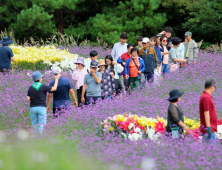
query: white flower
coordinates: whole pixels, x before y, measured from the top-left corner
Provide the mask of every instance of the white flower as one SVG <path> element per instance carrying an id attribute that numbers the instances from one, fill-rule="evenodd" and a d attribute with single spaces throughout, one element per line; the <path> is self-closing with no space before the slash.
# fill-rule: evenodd
<path id="1" fill-rule="evenodd" d="M 135 126 L 133 123 L 130 123 L 128 127 L 129 131 L 130 130 Z"/>
<path id="2" fill-rule="evenodd" d="M 156 166 L 154 160 L 149 158 L 144 158 L 143 160 L 142 158 L 141 165 L 141 169 L 144 170 L 151 170 L 155 169 Z"/>
<path id="3" fill-rule="evenodd" d="M 121 133 L 120 135 L 122 136 L 120 137 L 127 138 L 126 134 L 122 132 Z"/>
<path id="4" fill-rule="evenodd" d="M 129 134 L 128 138 L 132 141 L 137 141 L 141 139 L 142 139 L 142 134 L 134 133 L 133 134 Z"/>
<path id="5" fill-rule="evenodd" d="M 18 131 L 17 136 L 20 140 L 24 141 L 28 139 L 29 136 L 27 131 L 23 129 L 22 129 Z"/>
<path id="6" fill-rule="evenodd" d="M 151 129 L 148 130 L 147 128 L 148 133 L 147 131 L 147 133 L 149 138 L 152 140 L 154 139 L 155 130 L 151 128 Z"/>
<path id="7" fill-rule="evenodd" d="M 133 130 L 137 133 L 140 133 L 141 131 L 142 130 L 138 127 Z"/>
<path id="8" fill-rule="evenodd" d="M 0 143 L 4 142 L 6 140 L 6 136 L 4 132 L 2 131 L 0 131 Z"/>
<path id="9" fill-rule="evenodd" d="M 157 132 L 155 135 L 154 133 L 153 140 L 156 141 L 163 135 L 161 133 Z"/>

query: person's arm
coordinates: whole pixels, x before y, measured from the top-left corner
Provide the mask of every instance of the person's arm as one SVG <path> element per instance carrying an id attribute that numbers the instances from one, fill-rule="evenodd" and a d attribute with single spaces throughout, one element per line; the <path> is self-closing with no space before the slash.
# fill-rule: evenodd
<path id="1" fill-rule="evenodd" d="M 154 51 L 154 56 L 157 67 L 157 71 L 159 71 L 160 62 L 159 62 L 155 49 Z"/>
<path id="2" fill-rule="evenodd" d="M 91 73 L 98 85 L 99 84 L 101 83 L 101 78 L 98 78 L 95 72 L 93 71 L 95 70 L 91 70 Z"/>
<path id="3" fill-rule="evenodd" d="M 173 61 L 178 62 L 187 62 L 187 60 L 185 59 L 181 59 L 176 58 L 172 59 Z"/>
<path id="4" fill-rule="evenodd" d="M 77 107 L 78 105 L 77 99 L 76 98 L 75 93 L 73 89 L 69 89 L 69 91 L 74 101 L 74 106 Z"/>
<path id="5" fill-rule="evenodd" d="M 122 56 L 120 56 L 117 61 L 117 63 L 122 64 L 123 62 L 122 58 L 120 57 Z"/>
<path id="6" fill-rule="evenodd" d="M 85 102 L 85 98 L 84 98 L 86 90 L 87 85 L 88 84 L 84 83 L 82 90 L 81 102 L 84 103 Z"/>
<path id="7" fill-rule="evenodd" d="M 197 57 L 199 50 L 196 42 L 194 42 L 194 46 L 193 57 L 194 62 L 198 61 L 197 60 Z"/>
<path id="8" fill-rule="evenodd" d="M 54 75 L 55 79 L 55 81 L 54 85 L 51 89 L 51 92 L 54 91 L 58 90 L 57 89 L 58 83 L 59 77 L 60 79 L 61 74 L 56 74 L 58 75 Z"/>
<path id="9" fill-rule="evenodd" d="M 30 102 L 31 100 L 30 96 L 27 96 L 27 101 Z"/>
<path id="10" fill-rule="evenodd" d="M 132 59 L 128 59 L 126 62 L 125 69 L 125 78 L 128 79 L 129 79 L 129 60 L 130 60 Z"/>
<path id="11" fill-rule="evenodd" d="M 169 54 L 169 51 L 165 52 L 162 52 L 162 56 L 163 55 Z"/>
<path id="12" fill-rule="evenodd" d="M 187 132 L 189 133 L 190 129 L 181 121 L 179 121 L 178 124 L 179 125 Z"/>
<path id="13" fill-rule="evenodd" d="M 209 111 L 205 111 L 204 113 L 205 121 L 207 127 L 211 127 L 210 120 Z"/>
<path id="14" fill-rule="evenodd" d="M 122 65 L 121 64 L 117 64 L 117 62 L 115 66 L 114 64 L 115 70 L 118 72 L 116 73 L 120 73 L 124 70 Z"/>
<path id="15" fill-rule="evenodd" d="M 114 43 L 114 46 L 112 50 L 111 55 L 113 58 L 114 59 L 115 59 L 116 51 L 116 45 Z"/>
<path id="16" fill-rule="evenodd" d="M 14 57 L 11 57 L 11 61 L 14 62 L 15 62 L 15 61 Z"/>
<path id="17" fill-rule="evenodd" d="M 47 112 L 51 111 L 50 110 L 50 105 L 52 97 L 53 94 L 51 93 L 49 93 L 47 101 Z"/>

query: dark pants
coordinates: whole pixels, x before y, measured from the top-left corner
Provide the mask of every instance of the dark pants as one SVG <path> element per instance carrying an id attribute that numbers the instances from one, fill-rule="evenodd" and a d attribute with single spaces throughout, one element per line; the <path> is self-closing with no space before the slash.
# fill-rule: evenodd
<path id="1" fill-rule="evenodd" d="M 78 107 L 82 107 L 80 106 L 85 105 L 81 102 L 82 90 L 83 86 L 81 86 L 78 90 L 77 88 L 77 93 L 78 103 Z M 86 99 L 86 94 L 85 92 L 84 98 Z"/>
<path id="2" fill-rule="evenodd" d="M 8 73 L 12 70 L 9 68 L 9 69 L 0 68 L 0 72 L 4 73 Z"/>
<path id="3" fill-rule="evenodd" d="M 92 101 L 92 104 L 95 104 L 95 102 L 100 100 L 103 98 L 100 96 L 86 96 L 86 100 L 85 98 L 86 102 L 86 105 L 89 105 Z"/>
<path id="4" fill-rule="evenodd" d="M 65 110 L 69 109 L 66 107 L 64 108 L 53 108 L 53 117 L 56 118 L 65 112 Z"/>
<path id="5" fill-rule="evenodd" d="M 149 73 L 144 73 L 145 76 L 147 81 L 151 83 L 153 82 L 154 76 L 154 72 L 147 72 Z"/>

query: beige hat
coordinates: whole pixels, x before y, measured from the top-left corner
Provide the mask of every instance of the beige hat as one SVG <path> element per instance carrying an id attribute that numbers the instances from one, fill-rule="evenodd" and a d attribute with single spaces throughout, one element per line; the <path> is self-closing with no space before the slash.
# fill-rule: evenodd
<path id="1" fill-rule="evenodd" d="M 105 60 L 104 59 L 100 59 L 99 61 L 98 59 L 98 66 L 106 65 Z"/>

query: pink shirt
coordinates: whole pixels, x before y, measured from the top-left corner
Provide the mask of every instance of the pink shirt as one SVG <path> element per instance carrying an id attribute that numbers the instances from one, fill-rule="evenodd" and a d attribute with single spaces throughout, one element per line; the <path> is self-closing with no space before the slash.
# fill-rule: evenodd
<path id="1" fill-rule="evenodd" d="M 73 79 L 76 80 L 76 89 L 79 89 L 82 85 L 83 87 L 84 82 L 84 78 L 86 74 L 88 74 L 86 66 L 83 70 L 77 69 L 79 70 L 74 69 L 72 76 Z"/>
<path id="2" fill-rule="evenodd" d="M 163 64 L 168 64 L 168 54 L 165 54 L 163 57 Z M 163 46 L 164 50 L 164 52 L 168 52 L 167 48 L 165 47 L 167 46 Z"/>

